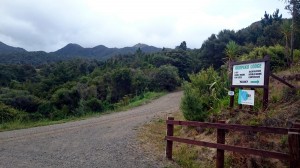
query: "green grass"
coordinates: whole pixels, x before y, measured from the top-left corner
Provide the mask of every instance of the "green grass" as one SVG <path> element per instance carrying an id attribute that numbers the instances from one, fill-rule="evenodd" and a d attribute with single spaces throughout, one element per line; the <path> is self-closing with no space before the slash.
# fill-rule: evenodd
<path id="1" fill-rule="evenodd" d="M 115 108 L 115 110 L 109 110 L 102 112 L 88 112 L 81 116 L 70 116 L 66 118 L 57 120 L 44 119 L 36 121 L 27 121 L 15 120 L 10 122 L 2 123 L 0 119 L 0 132 L 12 130 L 30 128 L 34 127 L 50 125 L 57 124 L 66 123 L 66 122 L 82 120 L 94 117 L 99 117 L 106 114 L 123 111 L 139 106 L 149 103 L 150 101 L 158 98 L 166 94 L 166 92 L 147 92 L 142 95 L 132 98 L 127 105 L 122 105 Z"/>
<path id="2" fill-rule="evenodd" d="M 150 101 L 158 98 L 166 94 L 166 92 L 146 92 L 145 94 L 138 96 L 135 97 L 131 100 L 130 100 L 129 104 L 128 104 L 124 106 L 122 106 L 116 109 L 116 111 L 122 111 L 126 110 L 139 106 L 149 103 Z"/>

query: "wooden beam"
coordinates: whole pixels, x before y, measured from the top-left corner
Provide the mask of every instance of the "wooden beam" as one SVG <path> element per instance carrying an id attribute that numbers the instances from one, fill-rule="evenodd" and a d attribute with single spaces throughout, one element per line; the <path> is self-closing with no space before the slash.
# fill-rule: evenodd
<path id="1" fill-rule="evenodd" d="M 212 123 L 205 122 L 187 121 L 173 121 L 169 120 L 168 119 L 167 124 L 180 125 L 191 126 L 209 128 L 215 128 L 226 129 L 236 131 L 244 131 L 242 132 L 248 131 L 259 132 L 270 133 L 287 135 L 289 131 L 298 132 L 300 132 L 300 129 L 290 128 L 272 127 L 265 127 L 253 126 L 249 126 L 233 124 Z"/>
<path id="2" fill-rule="evenodd" d="M 295 89 L 296 87 L 291 84 L 290 84 L 283 79 L 271 73 L 270 76 L 284 84 L 291 88 Z"/>
<path id="3" fill-rule="evenodd" d="M 171 136 L 173 137 L 166 136 L 166 140 L 174 141 L 184 143 L 200 146 L 204 146 L 207 147 L 220 149 L 230 151 L 246 154 L 249 154 L 256 155 L 264 157 L 273 158 L 284 160 L 289 160 L 290 158 L 288 154 L 278 152 L 274 152 L 262 150 L 254 149 L 250 148 L 240 147 L 222 144 L 213 143 L 202 141 L 198 141 L 187 139 L 175 137 Z"/>

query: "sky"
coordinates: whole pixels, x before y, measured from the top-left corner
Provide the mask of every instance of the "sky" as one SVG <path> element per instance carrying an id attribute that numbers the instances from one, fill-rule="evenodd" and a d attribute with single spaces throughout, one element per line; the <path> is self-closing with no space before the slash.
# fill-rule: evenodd
<path id="1" fill-rule="evenodd" d="M 120 48 L 128 46 L 132 46 L 138 43 L 142 43 L 158 47 L 162 47 L 173 48 L 179 45 L 182 41 L 186 41 L 188 48 L 200 48 L 203 42 L 212 34 L 216 34 L 223 29 L 238 30 L 246 27 L 262 18 L 265 12 L 271 14 L 277 9 L 279 9 L 284 18 L 291 18 L 290 14 L 284 8 L 284 1 L 280 0 L 169 0 L 0 0 L 0 41 L 8 45 L 16 47 L 21 47 L 29 51 L 37 51 L 42 50 L 48 52 L 55 51 L 63 47 L 69 43 L 75 43 L 85 47 L 93 47 L 99 45 L 104 45 L 111 48 L 114 47 Z"/>

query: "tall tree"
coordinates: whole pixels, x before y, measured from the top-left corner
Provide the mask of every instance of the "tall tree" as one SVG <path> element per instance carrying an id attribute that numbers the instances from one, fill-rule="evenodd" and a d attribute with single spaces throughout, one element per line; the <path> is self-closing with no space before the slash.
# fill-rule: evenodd
<path id="1" fill-rule="evenodd" d="M 183 43 L 182 41 L 180 45 L 175 48 L 178 49 L 186 51 L 187 50 L 187 46 L 185 41 L 183 41 Z"/>
<path id="2" fill-rule="evenodd" d="M 285 55 L 287 62 L 288 66 L 290 66 L 290 65 L 291 61 L 290 63 L 289 48 L 289 41 L 291 30 L 291 26 L 292 26 L 289 20 L 285 20 L 281 26 L 281 30 L 284 35 L 285 39 Z"/>
<path id="3" fill-rule="evenodd" d="M 290 58 L 291 60 L 291 64 L 293 64 L 294 45 L 295 39 L 295 31 L 299 31 L 300 25 L 300 0 L 286 0 L 284 1 L 288 4 L 285 7 L 285 9 L 289 10 L 291 12 L 292 18 L 292 25 L 290 42 L 291 48 Z"/>
<path id="4" fill-rule="evenodd" d="M 225 53 L 227 57 L 226 60 L 227 58 L 226 64 L 228 69 L 228 73 L 230 73 L 230 63 L 234 61 L 238 53 L 239 49 L 238 43 L 237 45 L 234 41 L 230 40 L 232 41 L 230 41 L 226 44 Z"/>

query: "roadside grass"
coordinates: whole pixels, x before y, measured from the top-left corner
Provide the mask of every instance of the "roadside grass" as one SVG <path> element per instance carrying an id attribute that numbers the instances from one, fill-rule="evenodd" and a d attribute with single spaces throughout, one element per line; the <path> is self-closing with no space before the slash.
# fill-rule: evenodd
<path id="1" fill-rule="evenodd" d="M 116 108 L 115 111 L 122 111 L 126 110 L 143 105 L 148 103 L 153 100 L 158 98 L 167 94 L 166 92 L 148 92 L 144 94 L 139 96 L 136 96 L 130 100 L 129 99 L 129 103 L 125 104 L 120 103 L 121 105 L 121 106 Z"/>
<path id="2" fill-rule="evenodd" d="M 228 109 L 228 99 L 221 100 L 221 107 L 217 109 L 213 112 L 220 112 L 219 116 L 212 116 L 211 120 L 226 119 L 226 123 L 234 124 L 251 125 L 275 127 L 286 127 L 295 120 L 300 118 L 300 89 L 294 90 L 270 77 L 269 108 L 265 111 L 261 111 L 262 89 L 256 89 L 256 100 L 254 108 L 255 113 L 247 113 L 249 107 L 242 107 L 246 110 L 231 114 Z M 166 134 L 166 124 L 165 120 L 167 116 L 164 118 L 157 118 L 146 124 L 139 130 L 138 136 L 142 149 L 151 156 L 156 156 L 156 159 L 165 162 L 165 167 L 172 168 L 182 167 L 185 168 L 191 168 L 195 167 L 206 168 L 215 167 L 215 160 L 216 150 L 214 149 L 173 142 L 173 161 L 168 161 L 165 156 L 165 150 L 166 142 L 164 138 Z M 272 135 L 260 133 L 255 134 L 246 132 L 228 132 L 226 135 L 226 144 L 230 145 L 246 147 L 288 153 L 288 147 L 287 136 Z M 234 152 L 225 152 L 225 168 L 236 167 L 271 167 L 275 168 L 280 167 L 288 167 L 288 162 L 269 158 L 246 155 Z M 197 130 L 191 127 L 187 127 L 175 126 L 174 131 L 174 136 L 197 140 L 202 140 L 208 142 L 216 142 L 216 133 L 215 129 L 211 129 Z M 281 76 L 286 76 L 288 82 L 299 88 L 300 82 L 296 77 L 299 72 L 299 65 L 288 70 L 280 72 L 276 75 Z M 175 120 L 184 120 L 183 114 L 179 111 L 170 115 L 174 116 Z"/>
<path id="3" fill-rule="evenodd" d="M 15 120 L 10 122 L 2 123 L 0 117 L 0 132 L 12 130 L 22 129 L 35 127 L 42 126 L 52 125 L 56 124 L 60 124 L 73 121 L 77 121 L 86 119 L 94 117 L 100 117 L 100 116 L 116 112 L 124 111 L 136 107 L 146 104 L 152 101 L 153 100 L 163 96 L 166 95 L 166 92 L 148 92 L 141 96 L 137 96 L 131 99 L 127 104 L 121 103 L 112 110 L 108 110 L 103 112 L 87 112 L 80 116 L 70 116 L 63 119 L 56 120 L 44 119 L 36 121 L 29 121 Z"/>
<path id="4" fill-rule="evenodd" d="M 166 168 L 175 168 L 179 167 L 186 168 L 205 168 L 214 167 L 214 162 L 212 161 L 211 154 L 214 152 L 208 148 L 174 142 L 173 147 L 173 161 L 168 161 L 165 157 L 165 148 L 166 142 L 164 138 L 166 134 L 166 125 L 165 120 L 167 116 L 164 118 L 158 118 L 154 119 L 139 129 L 138 134 L 138 138 L 142 148 L 148 154 L 156 157 L 155 159 L 163 162 Z M 180 126 L 174 126 L 174 136 L 183 137 L 181 135 L 194 137 L 196 133 L 194 129 L 184 127 Z M 185 120 L 181 112 L 178 112 L 170 114 L 177 120 Z"/>

